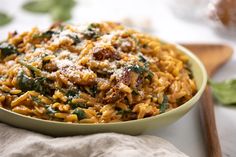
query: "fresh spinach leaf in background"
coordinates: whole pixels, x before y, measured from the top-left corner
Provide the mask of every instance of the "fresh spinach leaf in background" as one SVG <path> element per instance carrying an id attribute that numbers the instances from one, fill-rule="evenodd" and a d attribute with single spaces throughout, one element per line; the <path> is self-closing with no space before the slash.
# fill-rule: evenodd
<path id="1" fill-rule="evenodd" d="M 221 82 L 219 82 L 217 83 L 210 80 L 209 83 L 212 89 L 212 91 L 216 99 L 221 103 L 225 105 L 236 105 L 236 79 L 231 79 L 233 80 L 228 80 Z"/>
<path id="2" fill-rule="evenodd" d="M 71 19 L 71 13 L 72 9 L 75 5 L 76 4 L 75 0 L 33 0 L 26 2 L 22 7 L 24 10 L 35 13 L 46 13 L 50 14 L 53 21 L 66 21 L 70 19 Z"/>
<path id="3" fill-rule="evenodd" d="M 23 8 L 24 9 L 31 12 L 40 13 L 48 13 L 54 4 L 54 1 L 50 0 L 34 0 L 30 1 L 26 3 L 22 6 Z"/>
<path id="4" fill-rule="evenodd" d="M 12 17 L 11 17 L 5 13 L 4 12 L 0 12 L 0 26 L 3 26 L 11 22 L 12 21 Z"/>

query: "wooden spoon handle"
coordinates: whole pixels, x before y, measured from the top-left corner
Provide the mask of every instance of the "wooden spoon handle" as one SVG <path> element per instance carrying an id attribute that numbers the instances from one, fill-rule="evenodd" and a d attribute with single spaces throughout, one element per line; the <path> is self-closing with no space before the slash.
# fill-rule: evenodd
<path id="1" fill-rule="evenodd" d="M 207 145 L 208 151 L 208 157 L 222 157 L 222 154 L 219 140 L 216 125 L 215 120 L 214 107 L 211 90 L 209 86 L 207 86 L 205 90 L 201 99 L 200 111 L 201 125 L 203 125 L 205 139 Z"/>

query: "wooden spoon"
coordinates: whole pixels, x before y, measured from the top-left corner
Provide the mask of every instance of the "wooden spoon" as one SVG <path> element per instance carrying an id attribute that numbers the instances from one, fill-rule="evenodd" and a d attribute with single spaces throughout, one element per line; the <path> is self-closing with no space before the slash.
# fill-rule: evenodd
<path id="1" fill-rule="evenodd" d="M 205 141 L 207 145 L 208 151 L 208 157 L 222 157 L 222 154 L 215 121 L 214 106 L 211 91 L 209 86 L 207 86 L 205 90 L 201 99 L 200 111 L 200 115 L 202 127 L 204 132 Z M 233 51 L 234 50 L 230 47 L 226 45 L 216 44 L 181 44 L 185 47 L 189 49 L 197 55 L 202 61 L 206 68 L 208 75 L 211 76 L 223 65 L 229 60 L 232 55 Z"/>

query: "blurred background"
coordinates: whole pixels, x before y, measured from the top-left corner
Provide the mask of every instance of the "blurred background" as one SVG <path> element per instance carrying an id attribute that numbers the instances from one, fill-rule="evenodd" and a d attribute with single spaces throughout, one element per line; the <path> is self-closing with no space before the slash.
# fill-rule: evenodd
<path id="1" fill-rule="evenodd" d="M 116 21 L 150 34 L 171 42 L 184 43 L 217 43 L 230 45 L 236 50 L 236 0 L 34 0 L 33 2 L 28 0 L 0 0 L 0 40 L 6 39 L 8 32 L 12 32 L 16 30 L 20 32 L 26 31 L 36 26 L 42 29 L 46 29 L 54 22 L 59 20 L 74 24 L 87 22 L 106 21 Z M 216 117 L 219 134 L 223 149 L 224 156 L 228 156 L 229 152 L 235 152 L 236 136 L 234 135 L 236 130 L 236 109 L 231 106 L 225 107 L 221 105 L 216 105 L 215 109 L 216 113 Z M 213 79 L 219 81 L 232 78 L 236 78 L 236 55 L 234 54 L 231 60 L 215 75 Z M 188 150 L 183 148 L 182 143 L 175 142 L 176 146 L 189 154 L 193 154 L 194 148 Z M 197 145 L 195 152 L 201 157 L 200 150 L 203 146 Z M 172 135 L 167 139 L 174 142 Z M 187 115 L 190 119 L 193 114 Z M 184 134 L 179 134 L 183 138 Z M 192 143 L 186 143 L 185 146 Z"/>
<path id="2" fill-rule="evenodd" d="M 141 30 L 152 34 L 169 41 L 178 42 L 227 42 L 234 44 L 231 41 L 236 39 L 231 36 L 231 32 L 224 28 L 217 18 L 217 12 L 213 9 L 218 7 L 214 6 L 214 5 L 217 0 L 187 0 L 189 1 L 181 0 L 134 0 L 136 1 L 128 0 L 74 0 L 74 3 L 70 10 L 71 14 L 71 18 L 68 18 L 66 22 L 74 24 L 84 22 L 105 20 L 106 21 L 116 21 L 123 22 L 129 26 L 136 27 Z M 12 18 L 11 22 L 0 27 L 1 34 L 0 39 L 6 38 L 8 31 L 18 30 L 19 31 L 27 30 L 35 26 L 42 28 L 46 28 L 52 24 L 53 13 L 34 13 L 38 10 L 32 6 L 24 9 L 24 5 L 32 1 L 26 0 L 1 0 L 0 12 L 7 14 Z M 222 5 L 220 15 L 223 14 L 227 20 L 230 16 L 228 12 L 229 8 L 225 9 L 226 5 Z M 34 0 L 45 2 L 56 1 L 60 2 L 64 6 L 71 2 L 71 0 Z M 67 14 L 67 7 L 61 9 L 61 14 Z M 236 17 L 232 17 L 232 21 L 236 23 Z M 46 7 L 39 4 L 38 9 Z M 225 0 L 228 1 L 236 1 L 234 0 Z M 223 30 L 224 34 L 220 34 Z"/>

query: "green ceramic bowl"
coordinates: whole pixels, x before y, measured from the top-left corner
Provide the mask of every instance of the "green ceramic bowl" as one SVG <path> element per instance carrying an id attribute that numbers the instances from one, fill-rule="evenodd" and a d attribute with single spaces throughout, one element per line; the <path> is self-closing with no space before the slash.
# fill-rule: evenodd
<path id="1" fill-rule="evenodd" d="M 14 126 L 34 131 L 53 136 L 68 136 L 85 134 L 89 134 L 103 132 L 114 132 L 127 134 L 134 135 L 140 134 L 144 131 L 148 129 L 156 129 L 164 127 L 176 121 L 191 109 L 196 103 L 199 99 L 203 92 L 206 85 L 207 79 L 207 74 L 205 69 L 203 65 L 199 59 L 195 55 L 185 48 L 179 45 L 176 45 L 178 49 L 179 49 L 188 56 L 196 83 L 198 88 L 198 91 L 194 97 L 184 104 L 177 108 L 162 114 L 155 116 L 138 120 L 135 120 L 123 122 L 110 123 L 102 124 L 79 124 L 53 121 L 43 120 L 26 116 L 12 112 L 3 108 L 0 108 L 0 121 Z"/>

